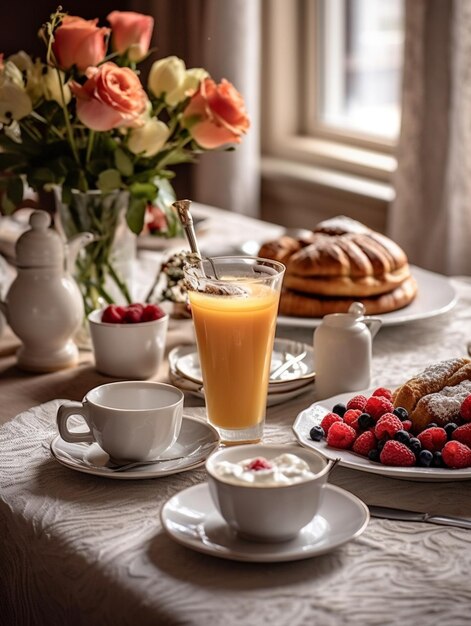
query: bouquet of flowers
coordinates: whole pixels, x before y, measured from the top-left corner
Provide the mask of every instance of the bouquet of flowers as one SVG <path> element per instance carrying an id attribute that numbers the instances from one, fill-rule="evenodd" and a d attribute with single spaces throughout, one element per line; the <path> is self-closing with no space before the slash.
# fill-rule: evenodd
<path id="1" fill-rule="evenodd" d="M 154 18 L 139 13 L 114 11 L 107 16 L 109 26 L 98 26 L 98 21 L 67 15 L 59 8 L 39 32 L 46 45 L 44 59 L 32 59 L 24 50 L 7 58 L 0 57 L 0 187 L 3 213 L 11 213 L 21 203 L 27 186 L 36 191 L 56 191 L 65 237 L 84 230 L 95 232 L 96 240 L 79 260 L 78 280 L 83 289 L 87 309 L 95 308 L 98 299 L 113 300 L 106 289 L 106 279 L 111 275 L 119 285 L 121 281 L 112 266 L 112 243 L 118 222 L 117 196 L 125 198 L 125 224 L 132 233 L 139 234 L 147 222 L 159 225 L 153 232 L 174 236 L 178 222 L 170 208 L 174 197 L 171 181 L 176 164 L 195 161 L 200 152 L 238 144 L 250 126 L 243 99 L 228 80 L 216 83 L 203 68 L 186 68 L 182 59 L 172 56 L 156 60 L 150 69 L 146 86 L 142 83 L 138 64 L 148 56 Z"/>

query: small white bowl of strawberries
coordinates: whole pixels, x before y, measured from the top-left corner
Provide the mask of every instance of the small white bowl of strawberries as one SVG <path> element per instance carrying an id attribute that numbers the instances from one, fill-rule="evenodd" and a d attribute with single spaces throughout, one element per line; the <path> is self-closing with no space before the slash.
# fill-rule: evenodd
<path id="1" fill-rule="evenodd" d="M 88 317 L 96 368 L 100 372 L 109 376 L 124 379 L 140 380 L 151 378 L 158 370 L 162 362 L 165 348 L 168 320 L 168 316 L 158 304 L 150 304 L 135 303 L 125 306 L 111 304 L 106 307 L 91 312 Z"/>

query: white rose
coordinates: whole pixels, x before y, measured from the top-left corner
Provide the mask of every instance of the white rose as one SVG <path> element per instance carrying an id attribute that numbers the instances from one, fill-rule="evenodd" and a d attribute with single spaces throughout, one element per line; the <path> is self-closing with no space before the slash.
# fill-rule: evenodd
<path id="1" fill-rule="evenodd" d="M 176 56 L 170 56 L 154 62 L 149 73 L 148 84 L 148 88 L 156 97 L 160 97 L 165 94 L 166 101 L 169 102 L 168 98 L 170 94 L 176 90 L 180 89 L 185 79 L 186 71 L 184 62 Z"/>
<path id="2" fill-rule="evenodd" d="M 61 89 L 60 85 L 62 82 L 62 87 L 65 103 L 66 106 L 70 101 L 71 97 L 71 92 L 69 86 L 64 83 L 64 73 L 51 67 L 47 67 L 47 71 L 43 74 L 42 81 L 42 87 L 45 100 L 55 100 L 59 105 L 63 105 Z"/>
<path id="3" fill-rule="evenodd" d="M 127 145 L 130 151 L 136 154 L 142 154 L 146 157 L 151 157 L 158 153 L 165 144 L 169 136 L 169 130 L 166 124 L 154 118 L 146 121 L 143 126 L 133 129 L 129 132 Z"/>
<path id="4" fill-rule="evenodd" d="M 8 124 L 13 120 L 19 120 L 29 115 L 32 111 L 32 103 L 30 98 L 23 88 L 10 81 L 4 81 L 0 86 L 0 123 Z"/>
<path id="5" fill-rule="evenodd" d="M 15 64 L 9 60 L 4 64 L 4 66 L 0 81 L 3 84 L 10 83 L 15 85 L 19 88 L 24 89 L 24 81 L 22 72 Z"/>
<path id="6" fill-rule="evenodd" d="M 202 68 L 193 68 L 185 71 L 184 79 L 179 87 L 166 95 L 166 101 L 171 106 L 175 106 L 186 98 L 193 95 L 197 90 L 201 81 L 202 80 L 209 75 L 207 71 Z"/>
<path id="7" fill-rule="evenodd" d="M 13 63 L 21 72 L 27 72 L 33 68 L 33 62 L 31 58 L 27 53 L 23 51 L 19 51 L 19 52 L 12 55 L 8 57 L 8 61 Z"/>

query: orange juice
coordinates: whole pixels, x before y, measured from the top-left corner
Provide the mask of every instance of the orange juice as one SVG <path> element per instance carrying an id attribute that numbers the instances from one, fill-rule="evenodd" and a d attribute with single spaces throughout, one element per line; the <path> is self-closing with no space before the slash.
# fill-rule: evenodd
<path id="1" fill-rule="evenodd" d="M 265 410 L 279 296 L 279 291 L 262 284 L 252 284 L 240 281 L 236 283 L 248 291 L 244 296 L 213 295 L 190 290 L 189 295 L 203 377 L 203 382 L 209 421 L 219 429 L 248 429 L 264 422 Z"/>

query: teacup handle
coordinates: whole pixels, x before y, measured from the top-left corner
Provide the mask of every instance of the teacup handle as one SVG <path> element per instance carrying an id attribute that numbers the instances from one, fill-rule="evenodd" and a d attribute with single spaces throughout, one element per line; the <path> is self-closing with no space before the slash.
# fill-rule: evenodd
<path id="1" fill-rule="evenodd" d="M 57 422 L 59 433 L 63 440 L 71 443 L 84 442 L 94 442 L 95 440 L 89 425 L 88 407 L 80 402 L 69 401 L 60 406 L 57 413 Z M 79 433 L 69 431 L 68 426 L 68 418 L 74 415 L 82 416 L 89 428 L 88 432 Z"/>

